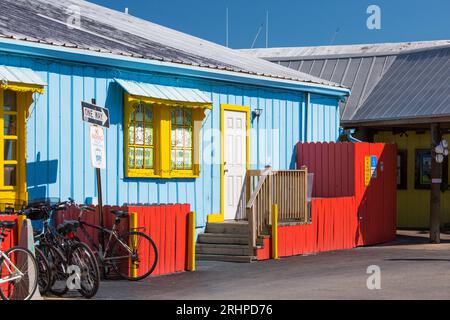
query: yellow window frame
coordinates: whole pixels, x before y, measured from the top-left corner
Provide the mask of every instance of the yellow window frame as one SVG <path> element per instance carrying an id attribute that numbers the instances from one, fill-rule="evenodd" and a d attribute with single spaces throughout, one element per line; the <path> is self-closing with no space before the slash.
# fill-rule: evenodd
<path id="1" fill-rule="evenodd" d="M 204 109 L 211 107 L 203 105 L 199 106 L 191 103 L 185 103 L 175 102 L 125 94 L 124 109 L 124 156 L 125 176 L 129 178 L 162 178 L 166 179 L 177 178 L 198 178 L 200 175 L 200 131 L 205 114 Z M 153 109 L 153 169 L 137 169 L 129 168 L 129 135 L 130 117 L 133 110 L 133 106 L 138 103 L 143 103 L 151 105 Z M 171 110 L 177 108 L 192 108 L 192 121 L 193 125 L 192 136 L 193 141 L 192 146 L 192 169 L 188 170 L 171 170 L 171 131 L 172 127 L 171 118 Z"/>
<path id="2" fill-rule="evenodd" d="M 5 200 L 9 200 L 16 199 L 23 203 L 28 200 L 26 177 L 26 122 L 28 107 L 32 102 L 32 93 L 26 88 L 19 90 L 12 90 L 19 88 L 17 84 L 14 88 L 8 87 L 7 89 L 16 92 L 16 111 L 4 111 L 4 92 L 6 89 L 0 89 L 0 199 Z M 4 165 L 16 165 L 16 186 L 4 186 Z M 17 127 L 16 130 L 16 135 L 4 135 L 4 123 L 5 115 L 12 115 L 16 116 Z M 4 160 L 5 140 L 16 140 L 16 160 Z"/>

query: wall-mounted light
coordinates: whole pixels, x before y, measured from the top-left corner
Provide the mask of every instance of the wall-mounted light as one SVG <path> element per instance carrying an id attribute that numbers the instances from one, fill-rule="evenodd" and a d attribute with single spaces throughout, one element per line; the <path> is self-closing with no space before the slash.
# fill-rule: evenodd
<path id="1" fill-rule="evenodd" d="M 263 109 L 259 108 L 255 109 L 254 109 L 252 113 L 254 119 L 255 118 L 259 118 L 262 114 L 263 113 Z"/>

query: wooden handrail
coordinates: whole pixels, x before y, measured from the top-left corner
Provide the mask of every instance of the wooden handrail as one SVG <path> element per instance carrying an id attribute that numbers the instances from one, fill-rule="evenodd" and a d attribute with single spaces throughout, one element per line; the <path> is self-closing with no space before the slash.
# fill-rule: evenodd
<path id="1" fill-rule="evenodd" d="M 268 175 L 272 174 L 272 169 L 270 168 L 268 168 L 263 171 L 262 172 L 261 177 L 255 189 L 251 195 L 249 200 L 246 205 L 247 209 L 249 209 L 253 206 L 256 199 L 261 189 L 265 182 Z"/>

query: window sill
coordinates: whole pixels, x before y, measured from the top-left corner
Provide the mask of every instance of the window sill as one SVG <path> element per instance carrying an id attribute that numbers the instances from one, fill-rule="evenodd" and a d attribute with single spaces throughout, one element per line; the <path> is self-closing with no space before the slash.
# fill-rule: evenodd
<path id="1" fill-rule="evenodd" d="M 199 178 L 200 174 L 191 170 L 187 170 L 185 171 L 181 170 L 177 170 L 171 171 L 167 173 L 157 174 L 152 170 L 131 170 L 126 173 L 126 178 L 133 178 L 164 179 L 192 179 Z"/>

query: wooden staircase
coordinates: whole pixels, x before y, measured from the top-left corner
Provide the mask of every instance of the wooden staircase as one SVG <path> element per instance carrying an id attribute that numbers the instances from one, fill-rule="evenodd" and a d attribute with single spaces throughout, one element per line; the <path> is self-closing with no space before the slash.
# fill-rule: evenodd
<path id="1" fill-rule="evenodd" d="M 218 223 L 208 223 L 204 233 L 199 235 L 196 247 L 197 260 L 205 260 L 239 262 L 251 262 L 256 260 L 256 253 L 258 249 L 263 247 L 265 237 L 269 237 L 272 226 L 272 213 L 278 212 L 277 221 L 294 221 L 303 223 L 307 222 L 307 180 L 308 174 L 306 166 L 299 170 L 273 171 L 270 167 L 263 170 L 248 170 L 239 200 L 234 221 Z M 274 204 L 280 210 L 272 211 Z"/>
<path id="2" fill-rule="evenodd" d="M 252 262 L 257 260 L 254 254 L 250 254 L 249 241 L 249 229 L 247 221 L 231 221 L 233 222 L 213 223 L 208 223 L 205 232 L 199 235 L 196 247 L 197 256 L 196 256 L 197 260 L 226 261 L 229 262 Z M 261 239 L 258 243 L 258 247 L 262 246 L 263 242 Z"/>

